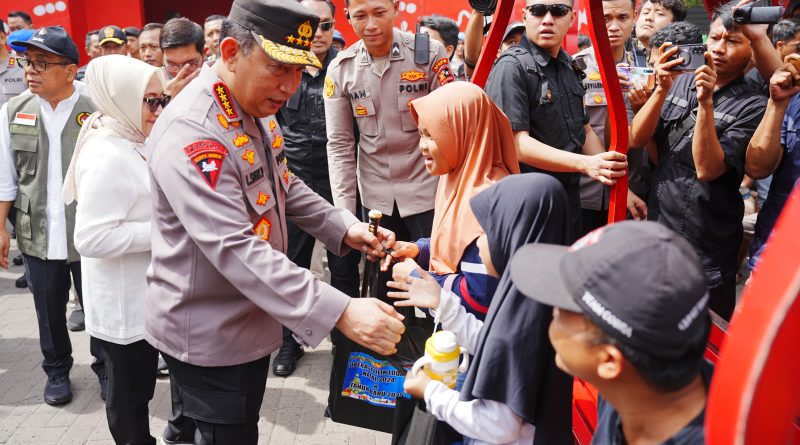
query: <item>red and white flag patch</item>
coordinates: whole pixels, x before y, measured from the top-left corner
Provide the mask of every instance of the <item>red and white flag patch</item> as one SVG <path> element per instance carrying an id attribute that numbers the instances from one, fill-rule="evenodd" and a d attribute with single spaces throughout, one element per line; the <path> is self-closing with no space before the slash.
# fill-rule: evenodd
<path id="1" fill-rule="evenodd" d="M 35 126 L 36 124 L 37 116 L 34 114 L 25 113 L 17 112 L 14 119 L 12 123 L 15 124 L 27 126 Z"/>

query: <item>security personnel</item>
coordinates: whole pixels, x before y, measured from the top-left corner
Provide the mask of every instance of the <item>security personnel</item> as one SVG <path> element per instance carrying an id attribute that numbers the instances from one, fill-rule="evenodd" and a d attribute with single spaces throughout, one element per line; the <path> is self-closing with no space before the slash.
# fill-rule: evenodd
<path id="1" fill-rule="evenodd" d="M 335 6 L 329 0 L 306 0 L 301 3 L 319 16 L 321 21 L 313 40 L 311 49 L 323 65 L 321 69 L 309 65 L 303 73 L 300 86 L 276 116 L 283 132 L 288 164 L 292 172 L 314 191 L 332 204 L 332 200 L 327 157 L 327 142 L 323 93 L 323 86 L 328 67 L 339 51 L 332 47 Z M 341 258 L 328 250 L 327 254 L 331 285 L 348 295 L 355 297 L 359 295 L 359 277 L 358 264 L 361 256 L 355 250 Z M 309 269 L 316 240 L 296 225 L 288 223 L 288 257 L 299 266 Z M 273 364 L 273 372 L 280 376 L 289 376 L 295 371 L 297 361 L 304 353 L 302 346 L 294 339 L 290 330 L 284 327 L 284 342 Z"/>
<path id="2" fill-rule="evenodd" d="M 437 179 L 428 173 L 418 148 L 419 134 L 408 104 L 438 87 L 454 80 L 445 49 L 439 42 L 431 40 L 422 64 L 415 63 L 415 36 L 393 29 L 399 3 L 391 0 L 351 0 L 348 4 L 348 18 L 355 32 L 362 39 L 338 55 L 329 67 L 325 87 L 325 110 L 327 127 L 329 167 L 334 204 L 355 213 L 357 183 L 365 213 L 372 209 L 383 212 L 382 225 L 396 232 L 400 239 L 411 240 L 430 236 Z M 358 146 L 358 163 L 355 156 L 356 146 L 352 122 L 355 117 L 360 135 Z"/>
<path id="3" fill-rule="evenodd" d="M 67 329 L 66 308 L 72 279 L 78 298 L 82 302 L 80 257 L 73 244 L 75 204 L 65 206 L 61 194 L 63 176 L 71 160 L 79 132 L 85 120 L 95 109 L 94 103 L 73 87 L 79 57 L 77 46 L 62 27 L 46 27 L 38 30 L 29 41 L 17 43 L 26 48 L 25 57 L 17 59 L 23 65 L 31 93 L 14 97 L 0 108 L 0 221 L 5 222 L 12 204 L 16 211 L 15 224 L 19 248 L 23 255 L 38 320 L 40 345 L 44 358 L 42 366 L 47 376 L 44 392 L 44 402 L 53 405 L 65 404 L 72 399 L 69 375 L 73 362 L 72 347 Z M 101 383 L 101 397 L 105 397 L 106 377 L 99 343 L 93 337 L 90 341 L 90 350 L 96 359 L 92 366 Z M 0 225 L 0 264 L 7 268 L 8 236 L 4 223 Z"/>
<path id="4" fill-rule="evenodd" d="M 195 443 L 214 444 L 257 444 L 257 424 L 268 372 L 269 355 L 282 344 L 281 324 L 287 327 L 306 345 L 318 345 L 335 326 L 347 337 L 382 354 L 392 354 L 403 330 L 401 317 L 388 305 L 373 299 L 352 299 L 293 264 L 285 255 L 287 244 L 287 218 L 324 242 L 329 250 L 342 254 L 351 246 L 378 257 L 382 242 L 350 213 L 333 207 L 289 171 L 285 161 L 283 134 L 273 116 L 297 88 L 304 65 L 322 66 L 309 49 L 319 18 L 298 3 L 281 0 L 236 0 L 221 27 L 220 56 L 213 66 L 203 66 L 198 76 L 168 106 L 155 124 L 148 147 L 153 199 L 152 266 L 149 270 L 145 338 L 162 352 L 169 366 L 171 381 L 183 396 L 179 406 L 174 406 L 195 423 Z M 394 234 L 385 229 L 377 233 L 388 249 L 394 242 Z"/>
<path id="5" fill-rule="evenodd" d="M 22 68 L 17 65 L 16 59 L 11 57 L 7 47 L 7 35 L 5 32 L 5 24 L 0 19 L 0 107 L 12 98 L 20 94 L 27 88 L 24 81 L 24 72 Z"/>
<path id="6" fill-rule="evenodd" d="M 625 156 L 616 152 L 606 152 L 604 146 L 590 126 L 583 104 L 584 90 L 571 59 L 560 46 L 575 17 L 571 0 L 529 0 L 523 12 L 526 34 L 519 44 L 511 47 L 496 61 L 486 84 L 486 92 L 508 117 L 515 135 L 522 173 L 536 171 L 550 174 L 560 181 L 566 190 L 570 203 L 570 223 L 573 235 L 580 231 L 580 213 L 579 172 L 607 185 L 615 184 L 617 178 L 624 175 L 627 164 Z"/>

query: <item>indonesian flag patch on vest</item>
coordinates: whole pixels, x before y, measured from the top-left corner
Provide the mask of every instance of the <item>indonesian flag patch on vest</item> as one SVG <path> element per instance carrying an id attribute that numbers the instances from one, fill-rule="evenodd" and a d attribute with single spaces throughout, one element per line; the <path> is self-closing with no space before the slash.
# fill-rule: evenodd
<path id="1" fill-rule="evenodd" d="M 31 114 L 27 113 L 17 112 L 14 119 L 12 123 L 20 125 L 29 126 L 35 126 L 37 118 L 35 114 Z"/>

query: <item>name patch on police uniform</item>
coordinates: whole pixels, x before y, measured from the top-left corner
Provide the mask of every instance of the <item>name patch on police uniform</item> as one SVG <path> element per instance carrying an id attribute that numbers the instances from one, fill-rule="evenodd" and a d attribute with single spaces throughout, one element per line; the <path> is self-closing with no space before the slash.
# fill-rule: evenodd
<path id="1" fill-rule="evenodd" d="M 217 141 L 209 140 L 201 140 L 184 147 L 184 151 L 191 160 L 203 178 L 212 189 L 215 190 L 221 168 L 228 153 L 226 148 Z"/>
<path id="2" fill-rule="evenodd" d="M 213 85 L 213 89 L 214 95 L 217 101 L 225 115 L 229 119 L 238 119 L 238 114 L 230 98 L 231 96 L 228 88 L 225 83 L 219 82 Z"/>

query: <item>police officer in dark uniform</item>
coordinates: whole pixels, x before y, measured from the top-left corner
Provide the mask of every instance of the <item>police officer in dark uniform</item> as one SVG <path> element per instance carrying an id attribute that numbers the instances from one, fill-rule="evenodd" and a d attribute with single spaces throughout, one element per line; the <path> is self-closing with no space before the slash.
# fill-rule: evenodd
<path id="1" fill-rule="evenodd" d="M 328 66 L 340 51 L 332 47 L 335 6 L 328 0 L 306 0 L 301 3 L 320 16 L 320 24 L 312 42 L 311 49 L 323 65 L 321 69 L 308 65 L 302 75 L 301 83 L 296 92 L 281 109 L 277 117 L 283 132 L 286 156 L 290 170 L 315 192 L 333 204 L 328 168 L 326 127 L 323 90 Z M 353 298 L 358 296 L 359 275 L 358 266 L 360 255 L 355 251 L 340 257 L 328 251 L 327 256 L 332 286 Z M 290 221 L 288 226 L 288 257 L 300 267 L 310 268 L 315 239 Z M 273 366 L 273 372 L 279 376 L 289 376 L 295 371 L 297 361 L 303 354 L 302 346 L 294 339 L 290 330 L 284 327 L 284 340 Z"/>
<path id="2" fill-rule="evenodd" d="M 487 82 L 486 91 L 494 101 L 507 115 L 514 131 L 522 172 L 545 172 L 557 178 L 566 189 L 570 202 L 570 216 L 573 233 L 578 234 L 580 227 L 580 204 L 579 181 L 581 173 L 609 186 L 626 173 L 627 161 L 624 155 L 614 152 L 606 152 L 603 144 L 591 128 L 583 105 L 584 89 L 571 59 L 561 48 L 561 42 L 575 19 L 571 0 L 527 0 L 523 14 L 526 30 L 526 38 L 503 53 L 494 66 Z"/>

